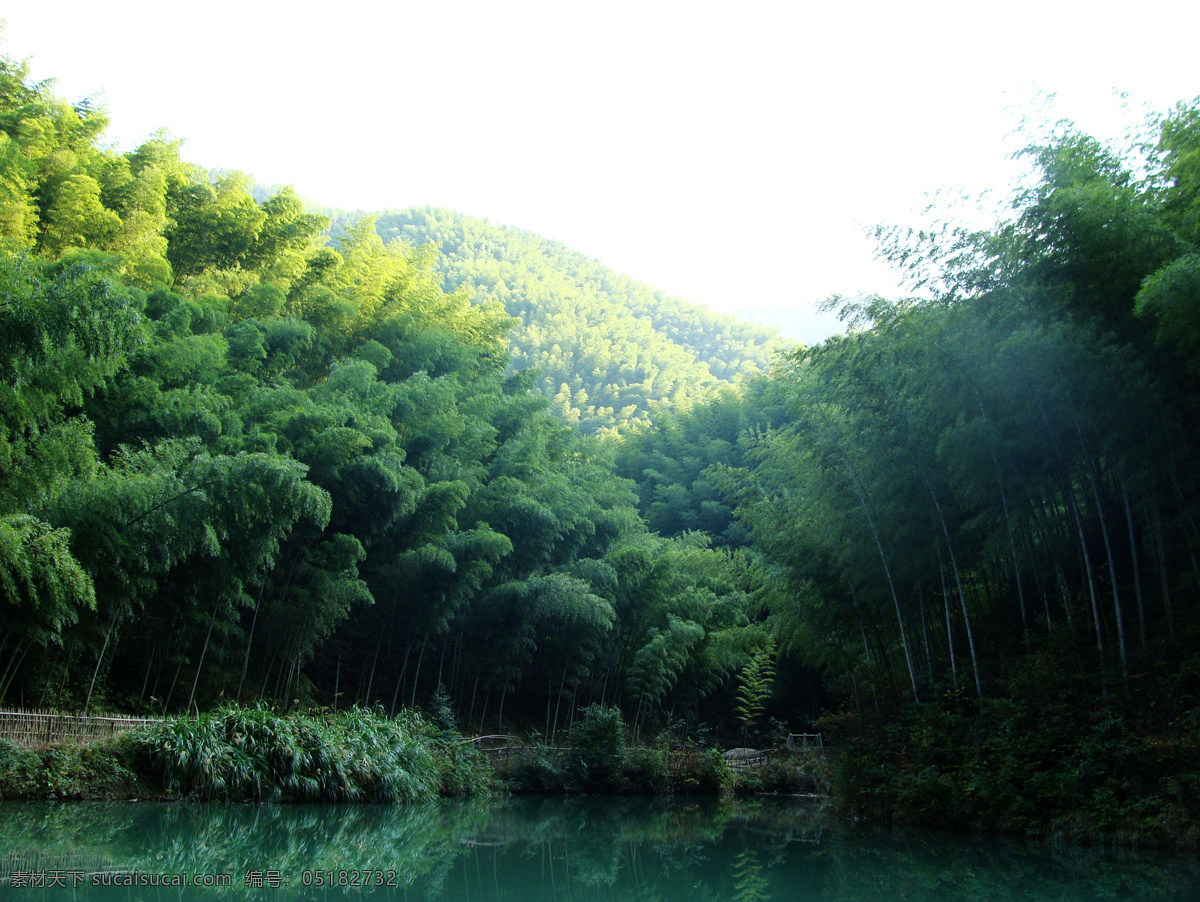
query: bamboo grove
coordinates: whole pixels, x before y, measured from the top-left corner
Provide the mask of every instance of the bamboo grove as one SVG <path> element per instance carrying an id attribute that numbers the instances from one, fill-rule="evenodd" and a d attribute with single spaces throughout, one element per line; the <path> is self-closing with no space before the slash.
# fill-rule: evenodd
<path id="1" fill-rule="evenodd" d="M 383 239 L 375 220 L 316 216 L 287 188 L 256 200 L 245 176 L 210 176 L 180 159 L 179 145 L 161 134 L 126 154 L 102 147 L 103 112 L 63 102 L 5 59 L 0 79 L 0 703 L 194 712 L 227 701 L 400 709 L 449 703 L 464 729 L 516 723 L 551 742 L 591 703 L 618 705 L 636 735 L 713 729 L 728 741 L 766 740 L 771 719 L 795 730 L 834 710 L 823 726 L 892 765 L 931 818 L 958 799 L 974 824 L 1030 772 L 1056 767 L 1055 786 L 1009 802 L 1003 828 L 1027 829 L 1036 809 L 1138 812 L 1132 798 L 1155 793 L 1161 816 L 1197 796 L 1200 558 L 1197 392 L 1200 361 L 1200 100 L 1163 114 L 1143 145 L 1118 150 L 1069 129 L 1053 131 L 1027 151 L 1034 175 L 993 228 L 880 231 L 881 252 L 911 280 L 912 299 L 837 299 L 847 334 L 779 355 L 769 375 L 759 372 L 764 333 L 712 338 L 686 310 L 659 317 L 742 381 L 684 380 L 677 350 L 626 361 L 649 306 L 601 351 L 582 347 L 620 283 L 599 269 L 545 278 L 534 239 L 431 210 L 389 215 L 384 232 L 432 238 L 441 248 Z M 534 316 L 554 280 L 587 283 L 586 295 Z M 870 768 L 847 754 L 846 773 L 866 787 Z"/>
<path id="2" fill-rule="evenodd" d="M 1169 111 L 1140 145 L 1117 149 L 1065 128 L 1026 150 L 1034 175 L 990 229 L 880 230 L 881 252 L 909 278 L 916 297 L 835 299 L 848 333 L 784 356 L 771 373 L 624 443 L 618 469 L 637 481 L 643 514 L 665 535 L 702 525 L 719 545 L 744 548 L 754 567 L 755 607 L 787 659 L 815 667 L 842 710 L 823 725 L 843 747 L 837 782 L 844 805 L 867 816 L 1018 832 L 1114 835 L 1195 846 L 1200 685 L 1197 442 L 1200 292 L 1200 100 Z"/>
<path id="3" fill-rule="evenodd" d="M 578 708 L 597 702 L 622 706 L 636 731 L 690 715 L 766 642 L 763 628 L 750 623 L 739 569 L 701 538 L 663 539 L 650 533 L 638 516 L 632 484 L 613 473 L 610 450 L 551 416 L 530 372 L 510 367 L 506 342 L 514 322 L 499 304 L 444 290 L 432 250 L 381 238 L 370 217 L 344 225 L 336 241 L 288 188 L 257 202 L 240 174 L 211 177 L 180 159 L 178 144 L 160 134 L 127 154 L 102 147 L 103 114 L 87 104 L 69 105 L 27 78 L 21 63 L 0 65 L 0 394 L 0 698 L 5 704 L 179 712 L 231 701 L 401 709 L 448 695 L 464 725 L 519 723 L 552 737 L 568 728 Z"/>
<path id="4" fill-rule="evenodd" d="M 746 446 L 747 465 L 719 475 L 769 572 L 761 596 L 784 641 L 825 665 L 860 706 L 881 693 L 918 701 L 935 689 L 967 687 L 977 697 L 1004 695 L 1016 658 L 1049 647 L 1098 694 L 1160 690 L 1146 683 L 1151 661 L 1185 655 L 1195 637 L 1197 586 L 1195 344 L 1197 304 L 1200 120 L 1195 107 L 1182 107 L 1161 122 L 1161 139 L 1143 160 L 1126 160 L 1087 137 L 1067 132 L 1032 150 L 1040 181 L 1015 200 L 1013 216 L 993 231 L 882 235 L 885 251 L 931 294 L 930 299 L 895 302 L 869 298 L 838 302 L 851 327 L 846 335 L 791 355 L 774 378 L 778 421 Z"/>

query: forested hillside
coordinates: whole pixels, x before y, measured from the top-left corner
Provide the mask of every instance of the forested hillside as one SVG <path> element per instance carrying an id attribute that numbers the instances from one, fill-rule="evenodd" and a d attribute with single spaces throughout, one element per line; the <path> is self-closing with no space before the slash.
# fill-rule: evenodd
<path id="1" fill-rule="evenodd" d="M 529 373 L 512 369 L 506 347 L 513 322 L 498 302 L 443 290 L 435 249 L 383 241 L 368 218 L 326 244 L 327 219 L 306 213 L 290 188 L 257 202 L 240 174 L 211 178 L 180 159 L 178 145 L 158 137 L 125 154 L 101 145 L 104 117 L 86 104 L 72 106 L 27 79 L 20 63 L 0 62 L 0 394 L 0 704 L 182 712 L 229 700 L 398 708 L 428 703 L 440 686 L 464 726 L 520 724 L 552 738 L 592 701 L 621 705 L 634 731 L 656 731 L 709 705 L 716 721 L 733 721 L 733 676 L 767 640 L 747 616 L 740 566 L 699 539 L 660 539 L 639 520 L 632 484 L 614 475 L 610 450 L 551 416 Z"/>
<path id="2" fill-rule="evenodd" d="M 775 329 L 750 324 L 665 295 L 558 243 L 526 231 L 497 225 L 442 209 L 426 208 L 380 214 L 376 226 L 384 241 L 398 238 L 419 246 L 431 244 L 441 252 L 436 265 L 447 293 L 462 290 L 481 303 L 498 302 L 518 321 L 511 338 L 511 365 L 516 369 L 535 368 L 538 387 L 550 401 L 552 411 L 585 434 L 623 432 L 652 422 L 660 413 L 683 408 L 709 396 L 717 385 L 768 371 L 772 350 L 780 343 Z"/>

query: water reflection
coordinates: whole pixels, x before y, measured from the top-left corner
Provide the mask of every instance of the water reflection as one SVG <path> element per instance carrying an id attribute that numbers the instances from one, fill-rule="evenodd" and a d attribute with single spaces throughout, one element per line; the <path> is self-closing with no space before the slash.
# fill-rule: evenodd
<path id="1" fill-rule="evenodd" d="M 766 798 L 724 803 L 709 799 L 553 799 L 442 802 L 408 806 L 223 806 L 138 803 L 5 803 L 0 813 L 0 897 L 35 900 L 337 900 L 360 897 L 382 900 L 737 900 L 861 900 L 935 902 L 958 900 L 1076 900 L 1200 898 L 1200 869 L 1194 859 L 1155 853 L 1114 855 L 1091 849 L 1053 849 L 1042 844 L 887 830 L 831 822 L 805 803 Z M 177 881 L 226 881 L 228 886 L 165 885 Z"/>

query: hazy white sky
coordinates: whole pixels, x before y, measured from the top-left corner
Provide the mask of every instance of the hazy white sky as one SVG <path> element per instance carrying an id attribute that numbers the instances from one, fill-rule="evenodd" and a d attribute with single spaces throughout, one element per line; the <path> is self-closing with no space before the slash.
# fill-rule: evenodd
<path id="1" fill-rule="evenodd" d="M 364 210 L 439 205 L 555 238 L 663 291 L 760 321 L 787 325 L 797 337 L 814 341 L 838 326 L 813 319 L 813 306 L 831 293 L 898 292 L 895 277 L 873 259 L 870 225 L 915 222 L 932 191 L 1004 189 L 1019 171 L 1006 157 L 1022 143 L 1011 134 L 1047 91 L 1057 95 L 1052 111 L 1099 135 L 1115 135 L 1140 121 L 1143 105 L 1160 110 L 1200 94 L 1195 48 L 1200 4 L 1184 2 L 956 2 L 624 2 L 435 0 L 302 5 L 219 0 L 204 3 L 43 1 L 5 10 L 4 54 L 29 60 L 35 78 L 56 78 L 58 93 L 72 100 L 101 92 L 112 121 L 107 138 L 126 150 L 160 127 L 185 140 L 184 158 L 207 167 L 239 168 L 265 183 L 289 184 L 319 204 Z M 1130 94 L 1124 111 L 1113 89 Z"/>

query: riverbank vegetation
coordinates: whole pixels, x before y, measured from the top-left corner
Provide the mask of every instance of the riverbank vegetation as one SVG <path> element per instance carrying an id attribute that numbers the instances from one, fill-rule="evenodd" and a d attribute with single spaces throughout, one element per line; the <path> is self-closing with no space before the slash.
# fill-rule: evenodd
<path id="1" fill-rule="evenodd" d="M 840 746 L 831 778 L 848 813 L 1022 832 L 1104 836 L 1195 846 L 1200 749 L 1200 484 L 1199 480 L 1200 101 L 1163 114 L 1139 146 L 1112 148 L 1067 128 L 1051 129 L 1027 151 L 1033 175 L 994 227 L 880 231 L 881 250 L 911 280 L 912 297 L 835 299 L 848 333 L 762 361 L 769 336 L 702 317 L 551 243 L 433 209 L 366 218 L 314 212 L 289 188 L 258 196 L 248 176 L 198 170 L 164 134 L 127 153 L 102 145 L 103 110 L 61 100 L 11 59 L 0 63 L 0 703 L 198 716 L 195 735 L 163 736 L 159 776 L 182 792 L 230 798 L 421 798 L 447 778 L 409 712 L 422 708 L 441 730 L 519 732 L 551 749 L 608 710 L 617 711 L 630 747 L 621 757 L 519 777 L 587 792 L 596 780 L 679 789 L 668 748 L 769 744 L 819 722 Z M 376 771 L 344 769 L 375 740 L 404 756 Z M 470 759 L 457 757 L 451 772 L 464 790 L 477 782 Z M 365 708 L 388 716 L 340 733 Z M 282 719 L 307 709 L 328 711 L 313 723 Z M 716 766 L 678 779 L 719 782 Z"/>
<path id="2" fill-rule="evenodd" d="M 294 713 L 286 717 L 264 708 L 223 708 L 191 718 L 174 719 L 128 738 L 145 762 L 145 767 L 170 794 L 217 801 L 410 802 L 436 796 L 439 783 L 430 737 L 415 713 L 397 718 L 378 717 L 359 709 L 315 717 Z"/>
<path id="3" fill-rule="evenodd" d="M 0 801 L 18 799 L 41 800 L 85 799 L 102 800 L 146 799 L 155 797 L 161 791 L 148 776 L 137 773 L 126 747 L 111 740 L 105 740 L 94 745 L 50 744 L 34 749 L 20 749 L 8 740 L 0 738 Z"/>
<path id="4" fill-rule="evenodd" d="M 568 746 L 560 749 L 537 748 L 497 760 L 496 775 L 504 790 L 517 794 L 627 794 L 725 794 L 735 789 L 735 778 L 718 749 L 665 743 L 636 747 L 628 747 L 626 726 L 617 708 L 594 705 L 584 710 L 570 733 Z"/>
<path id="5" fill-rule="evenodd" d="M 734 774 L 717 749 L 661 744 L 649 747 L 628 747 L 626 727 L 617 708 L 592 706 L 584 711 L 563 748 L 523 746 L 490 756 L 478 750 L 472 740 L 407 710 L 397 717 L 363 709 L 280 713 L 265 707 L 225 706 L 204 714 L 172 718 L 87 745 L 55 743 L 24 751 L 0 739 L 0 799 L 112 799 L 145 798 L 203 801 L 316 802 L 419 802 L 434 798 L 500 794 L 599 795 L 691 794 L 723 795 L 735 791 L 789 791 L 813 762 L 799 759 L 760 773 Z"/>

